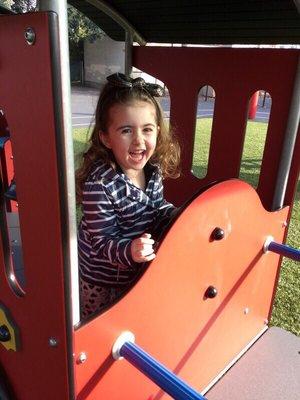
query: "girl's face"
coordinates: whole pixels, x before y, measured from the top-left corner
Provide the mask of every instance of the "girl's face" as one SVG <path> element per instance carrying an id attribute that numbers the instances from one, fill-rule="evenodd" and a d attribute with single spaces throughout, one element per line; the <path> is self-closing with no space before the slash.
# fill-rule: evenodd
<path id="1" fill-rule="evenodd" d="M 125 105 L 117 104 L 110 108 L 109 113 L 108 132 L 100 132 L 100 138 L 106 147 L 112 150 L 117 162 L 125 174 L 129 177 L 135 177 L 142 170 L 153 154 L 155 150 L 159 127 L 156 121 L 156 111 L 154 105 L 143 101 L 136 101 Z"/>

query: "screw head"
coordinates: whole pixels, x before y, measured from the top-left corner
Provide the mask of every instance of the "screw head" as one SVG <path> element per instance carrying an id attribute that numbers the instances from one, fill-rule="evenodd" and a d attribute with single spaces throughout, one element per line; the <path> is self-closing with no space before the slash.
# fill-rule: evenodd
<path id="1" fill-rule="evenodd" d="M 246 307 L 244 310 L 244 314 L 246 315 L 249 314 L 250 310 L 250 308 Z"/>
<path id="2" fill-rule="evenodd" d="M 81 352 L 78 357 L 77 359 L 77 363 L 80 364 L 84 363 L 87 359 L 87 354 L 85 352 Z"/>
<path id="3" fill-rule="evenodd" d="M 217 296 L 218 292 L 218 291 L 215 287 L 211 286 L 210 286 L 206 289 L 205 294 L 205 298 L 215 298 Z"/>
<path id="4" fill-rule="evenodd" d="M 55 338 L 54 337 L 50 337 L 48 342 L 50 347 L 57 347 L 58 345 L 58 340 Z"/>
<path id="5" fill-rule="evenodd" d="M 213 231 L 211 235 L 211 238 L 214 240 L 220 240 L 224 238 L 225 234 L 224 230 L 222 228 L 218 227 L 216 227 Z"/>
<path id="6" fill-rule="evenodd" d="M 5 325 L 1 325 L 0 328 L 0 341 L 3 342 L 7 342 L 11 339 L 11 335 L 9 330 L 7 326 Z"/>
<path id="7" fill-rule="evenodd" d="M 36 35 L 34 29 L 30 27 L 29 27 L 25 29 L 24 36 L 26 41 L 28 45 L 32 45 L 34 44 L 36 39 Z"/>

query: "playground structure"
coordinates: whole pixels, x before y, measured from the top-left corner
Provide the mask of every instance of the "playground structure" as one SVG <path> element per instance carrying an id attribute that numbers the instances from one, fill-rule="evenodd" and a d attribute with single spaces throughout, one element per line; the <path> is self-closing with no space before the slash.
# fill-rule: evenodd
<path id="1" fill-rule="evenodd" d="M 127 33 L 126 71 L 133 65 L 167 84 L 171 98 L 170 123 L 177 127 L 183 149 L 182 178 L 166 183 L 166 198 L 184 208 L 164 237 L 154 260 L 128 294 L 104 313 L 85 322 L 79 318 L 73 154 L 70 117 L 66 25 L 66 3 L 62 1 L 40 1 L 40 12 L 21 15 L 2 15 L 0 27 L 1 46 L 0 57 L 1 159 L 0 336 L 1 398 L 26 400 L 51 399 L 104 399 L 157 400 L 172 397 L 176 399 L 202 399 L 204 393 L 208 400 L 233 398 L 234 388 L 219 397 L 215 387 L 222 387 L 222 376 L 239 358 L 243 359 L 269 335 L 278 335 L 283 342 L 292 341 L 291 353 L 296 348 L 294 336 L 268 326 L 283 253 L 299 260 L 299 251 L 280 246 L 285 240 L 300 168 L 299 101 L 300 94 L 299 49 L 261 49 L 131 46 L 133 39 L 143 45 L 143 36 L 127 21 L 134 21 L 134 2 L 120 0 L 118 13 L 109 1 L 70 1 L 120 41 L 124 38 L 124 28 Z M 265 90 L 272 95 L 272 109 L 257 190 L 238 180 L 250 97 L 259 90 Z M 217 93 L 207 176 L 197 179 L 191 172 L 198 91 L 209 83 Z M 157 30 L 153 20 L 153 30 L 144 29 L 149 41 L 185 43 L 232 43 L 243 35 L 225 40 L 220 36 L 202 37 L 193 24 L 183 32 Z M 283 1 L 294 20 L 294 28 L 282 38 L 290 43 L 300 43 L 300 24 L 296 6 L 293 2 Z M 22 280 L 12 253 L 11 237 L 15 234 L 22 242 Z M 295 399 L 300 387 L 291 370 L 284 386 L 286 398 Z M 140 346 L 186 382 L 186 386 L 150 359 L 145 363 L 150 367 L 147 373 L 143 363 L 147 357 L 133 342 Z M 277 43 L 275 25 L 273 36 L 258 38 L 256 43 Z M 271 398 L 278 386 L 263 388 L 263 400 Z M 17 201 L 6 196 L 14 177 Z M 184 10 L 173 5 L 170 22 Z M 144 376 L 125 360 L 116 360 L 122 355 L 149 377 Z M 250 399 L 251 390 L 244 388 L 243 399 Z M 287 351 L 285 355 L 296 368 L 296 361 Z M 151 9 L 145 1 L 144 21 Z M 236 109 L 235 115 L 227 111 L 233 102 Z M 124 341 L 117 341 L 127 331 Z M 182 70 L 190 72 L 180 77 Z"/>

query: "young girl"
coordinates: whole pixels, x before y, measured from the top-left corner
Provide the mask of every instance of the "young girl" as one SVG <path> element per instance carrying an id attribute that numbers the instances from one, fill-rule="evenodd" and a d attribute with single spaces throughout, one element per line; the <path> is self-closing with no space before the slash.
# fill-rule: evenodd
<path id="1" fill-rule="evenodd" d="M 81 310 L 83 318 L 106 307 L 128 289 L 141 270 L 143 263 L 153 260 L 155 256 L 151 231 L 156 222 L 164 218 L 170 218 L 175 210 L 174 206 L 166 201 L 163 196 L 162 177 L 179 177 L 179 158 L 180 150 L 177 142 L 164 124 L 162 110 L 154 96 L 162 95 L 164 90 L 158 85 L 148 84 L 141 78 L 133 79 L 118 73 L 107 77 L 108 81 L 99 98 L 96 110 L 95 125 L 90 140 L 91 144 L 76 175 L 78 201 L 82 203 L 83 213 L 78 235 L 80 276 Z"/>

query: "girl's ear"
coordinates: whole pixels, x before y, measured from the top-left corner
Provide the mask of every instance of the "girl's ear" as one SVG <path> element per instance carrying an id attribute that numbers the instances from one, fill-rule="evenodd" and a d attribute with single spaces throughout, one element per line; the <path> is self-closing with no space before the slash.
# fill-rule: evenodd
<path id="1" fill-rule="evenodd" d="M 108 134 L 103 133 L 105 132 L 99 131 L 99 136 L 100 140 L 106 147 L 110 149 L 111 147 L 111 146 Z"/>

